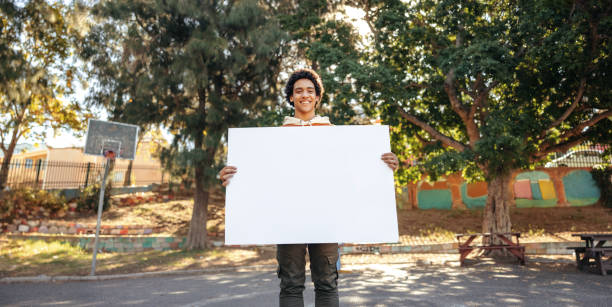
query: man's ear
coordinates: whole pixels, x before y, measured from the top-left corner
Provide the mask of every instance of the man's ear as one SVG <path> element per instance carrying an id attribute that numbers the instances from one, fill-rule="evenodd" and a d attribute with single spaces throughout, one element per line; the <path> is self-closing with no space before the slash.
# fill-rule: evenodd
<path id="1" fill-rule="evenodd" d="M 321 100 L 321 97 L 320 96 L 316 96 L 316 99 L 315 108 L 318 108 L 320 104 Z"/>

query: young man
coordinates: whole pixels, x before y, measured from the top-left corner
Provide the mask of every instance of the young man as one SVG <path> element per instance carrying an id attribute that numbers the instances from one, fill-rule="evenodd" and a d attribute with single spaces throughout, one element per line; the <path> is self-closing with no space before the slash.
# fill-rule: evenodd
<path id="1" fill-rule="evenodd" d="M 315 306 L 319 307 L 328 306 L 339 306 L 339 301 L 337 285 L 338 274 L 336 264 L 339 256 L 337 243 L 325 243 L 321 244 L 277 244 L 278 276 L 281 280 L 279 301 L 280 307 L 291 306 L 304 306 L 303 297 L 305 279 L 306 249 L 308 249 L 311 273 L 315 289 Z M 289 104 L 295 108 L 294 117 L 285 117 L 282 127 L 301 126 L 312 126 L 331 125 L 327 117 L 316 116 L 315 112 L 320 102 L 324 89 L 319 75 L 311 69 L 302 69 L 293 73 L 290 77 L 285 88 L 285 97 Z M 235 166 L 226 166 L 220 171 L 219 175 L 224 186 L 228 185 L 230 180 L 237 171 Z M 397 169 L 399 162 L 394 153 L 384 153 L 381 158 L 392 170 Z"/>

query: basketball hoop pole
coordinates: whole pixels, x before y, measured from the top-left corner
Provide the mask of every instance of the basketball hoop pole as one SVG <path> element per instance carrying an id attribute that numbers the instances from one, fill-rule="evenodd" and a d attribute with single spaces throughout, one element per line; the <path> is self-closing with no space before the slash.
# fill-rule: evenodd
<path id="1" fill-rule="evenodd" d="M 107 157 L 106 160 L 105 170 L 100 190 L 99 199 L 97 219 L 94 248 L 93 252 L 91 270 L 91 276 L 95 276 L 96 265 L 96 261 L 97 253 L 99 245 L 99 237 L 101 225 L 101 219 L 103 208 L 103 204 L 105 191 L 106 181 L 109 172 L 109 168 L 111 161 L 114 157 Z"/>

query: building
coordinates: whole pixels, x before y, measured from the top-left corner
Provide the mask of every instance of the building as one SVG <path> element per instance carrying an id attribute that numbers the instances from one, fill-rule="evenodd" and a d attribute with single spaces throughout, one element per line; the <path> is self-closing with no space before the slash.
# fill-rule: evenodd
<path id="1" fill-rule="evenodd" d="M 7 182 L 9 187 L 34 186 L 46 189 L 80 188 L 100 181 L 104 170 L 105 157 L 88 155 L 83 153 L 83 148 L 79 147 L 54 148 L 48 146 L 23 152 L 15 153 L 11 160 Z M 145 138 L 138 147 L 131 171 L 131 186 L 148 185 L 152 183 L 161 183 L 163 177 L 161 163 L 153 154 L 153 143 Z M 112 176 L 113 186 L 123 186 L 128 170 L 129 160 L 116 159 Z"/>

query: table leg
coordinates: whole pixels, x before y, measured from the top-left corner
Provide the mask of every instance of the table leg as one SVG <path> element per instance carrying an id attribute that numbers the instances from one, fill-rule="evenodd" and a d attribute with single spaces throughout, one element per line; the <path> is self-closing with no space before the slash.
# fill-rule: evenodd
<path id="1" fill-rule="evenodd" d="M 578 269 L 582 271 L 583 269 L 583 263 L 580 256 L 581 253 L 579 251 L 575 250 L 575 254 L 577 266 Z"/>
<path id="2" fill-rule="evenodd" d="M 603 262 L 602 252 L 596 252 L 594 256 L 595 262 L 596 260 L 596 265 L 598 269 L 603 276 L 607 275 L 606 268 Z"/>
<path id="3" fill-rule="evenodd" d="M 525 265 L 525 260 L 524 249 L 516 250 L 518 249 L 512 248 L 513 249 L 506 248 L 505 250 L 511 253 L 518 258 L 519 261 L 521 265 Z M 517 239 L 517 243 L 512 242 L 512 240 L 501 234 L 497 234 L 498 238 L 509 246 L 517 247 L 521 246 L 518 243 L 518 236 Z"/>
<path id="4" fill-rule="evenodd" d="M 460 265 L 463 266 L 465 265 L 464 261 L 469 254 L 475 249 L 473 248 L 468 248 L 470 249 L 465 249 L 460 251 Z"/>
<path id="5" fill-rule="evenodd" d="M 510 249 L 506 248 L 506 250 L 513 254 L 514 256 L 518 258 L 519 262 L 521 265 L 525 265 L 525 260 L 524 249 L 519 250 L 515 249 Z"/>

